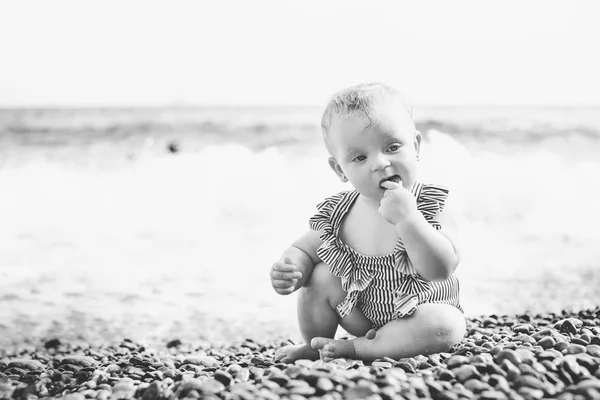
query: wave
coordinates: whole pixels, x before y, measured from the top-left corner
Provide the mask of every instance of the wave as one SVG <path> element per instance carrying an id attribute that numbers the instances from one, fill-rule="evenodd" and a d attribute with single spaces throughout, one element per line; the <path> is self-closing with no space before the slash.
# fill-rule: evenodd
<path id="1" fill-rule="evenodd" d="M 4 140 L 3 145 L 11 144 L 19 146 L 64 146 L 94 143 L 100 141 L 120 142 L 145 138 L 180 139 L 193 140 L 206 143 L 239 143 L 257 150 L 272 146 L 291 147 L 301 144 L 321 144 L 319 109 L 287 108 L 242 109 L 234 108 L 212 109 L 195 108 L 187 109 L 156 108 L 152 109 L 22 110 L 0 110 L 0 135 Z M 417 127 L 426 137 L 431 130 L 444 132 L 462 141 L 484 143 L 491 140 L 506 143 L 533 143 L 573 138 L 579 140 L 600 141 L 600 113 L 582 109 L 559 113 L 542 109 L 529 112 L 523 110 L 461 109 L 452 111 L 431 111 L 416 121 Z"/>

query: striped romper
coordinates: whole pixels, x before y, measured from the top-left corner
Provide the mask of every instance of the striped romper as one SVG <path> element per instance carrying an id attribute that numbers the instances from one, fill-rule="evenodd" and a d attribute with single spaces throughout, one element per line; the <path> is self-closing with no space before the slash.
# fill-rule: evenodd
<path id="1" fill-rule="evenodd" d="M 358 305 L 366 318 L 370 320 L 375 328 L 379 328 L 394 319 L 411 315 L 421 303 L 439 303 L 453 305 L 463 312 L 459 302 L 459 282 L 454 275 L 445 281 L 437 282 L 428 281 L 416 272 L 401 240 L 398 241 L 392 254 L 381 256 L 366 256 L 359 253 L 341 241 L 339 235 L 342 220 L 359 196 L 358 191 L 352 190 L 339 193 L 327 198 L 317 205 L 318 212 L 308 221 L 311 229 L 321 232 L 322 244 L 316 252 L 322 261 L 328 265 L 331 273 L 341 278 L 342 288 L 347 294 L 342 303 L 337 306 L 337 312 L 342 319 Z M 411 189 L 417 200 L 417 208 L 434 228 L 439 230 L 441 226 L 434 218 L 442 210 L 448 195 L 448 190 L 441 186 L 419 183 L 415 183 Z"/>

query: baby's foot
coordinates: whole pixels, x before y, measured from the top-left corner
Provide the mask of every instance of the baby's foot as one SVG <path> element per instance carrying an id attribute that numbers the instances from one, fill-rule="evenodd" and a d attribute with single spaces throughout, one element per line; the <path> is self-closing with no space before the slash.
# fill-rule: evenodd
<path id="1" fill-rule="evenodd" d="M 312 348 L 320 351 L 321 359 L 324 361 L 330 361 L 336 358 L 347 358 L 354 359 L 356 358 L 356 354 L 353 340 L 338 340 L 320 337 L 312 338 L 311 345 Z"/>
<path id="2" fill-rule="evenodd" d="M 294 363 L 295 361 L 300 359 L 317 360 L 319 359 L 319 354 L 317 350 L 314 350 L 309 346 L 305 344 L 303 345 L 289 345 L 278 349 L 275 353 L 274 359 L 276 362 L 289 363 Z"/>

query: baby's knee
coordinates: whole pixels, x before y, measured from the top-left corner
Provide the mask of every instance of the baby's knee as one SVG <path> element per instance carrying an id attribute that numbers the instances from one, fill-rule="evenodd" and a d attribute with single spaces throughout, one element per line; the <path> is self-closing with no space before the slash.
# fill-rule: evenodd
<path id="1" fill-rule="evenodd" d="M 345 294 L 341 287 L 341 283 L 340 279 L 331 273 L 328 266 L 324 263 L 319 263 L 314 267 L 310 277 L 303 289 L 304 289 L 307 295 L 321 296 L 325 296 L 329 298 L 334 302 L 338 300 L 338 304 L 344 298 Z M 337 299 L 339 297 L 342 299 Z"/>
<path id="2" fill-rule="evenodd" d="M 423 304 L 418 309 L 421 313 L 426 321 L 425 327 L 429 341 L 434 344 L 438 351 L 448 351 L 454 345 L 460 342 L 464 337 L 466 326 L 465 320 L 463 314 L 457 309 L 451 306 L 439 304 Z"/>
<path id="3" fill-rule="evenodd" d="M 329 271 L 329 267 L 324 263 L 320 263 L 315 265 L 309 278 L 305 285 L 307 289 L 317 290 L 325 287 L 329 287 L 337 284 L 336 280 L 340 279 L 336 277 Z"/>

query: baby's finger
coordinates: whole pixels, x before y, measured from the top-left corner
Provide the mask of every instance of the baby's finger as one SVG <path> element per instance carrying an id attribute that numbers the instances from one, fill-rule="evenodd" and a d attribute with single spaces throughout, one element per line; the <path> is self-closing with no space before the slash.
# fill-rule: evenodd
<path id="1" fill-rule="evenodd" d="M 401 181 L 398 183 L 390 181 L 383 181 L 380 186 L 384 187 L 386 189 L 390 190 L 397 189 L 401 187 L 402 187 L 402 181 Z"/>
<path id="2" fill-rule="evenodd" d="M 278 261 L 274 263 L 273 268 L 278 271 L 289 272 L 293 272 L 298 270 L 298 269 L 295 264 L 290 264 L 279 261 Z"/>
<path id="3" fill-rule="evenodd" d="M 299 271 L 295 271 L 291 272 L 281 271 L 274 269 L 271 275 L 273 279 L 282 279 L 284 280 L 299 279 L 302 277 L 302 273 Z"/>
<path id="4" fill-rule="evenodd" d="M 294 292 L 294 288 L 289 288 L 285 289 L 276 289 L 276 293 L 280 294 L 281 295 L 288 295 Z"/>
<path id="5" fill-rule="evenodd" d="M 283 289 L 293 287 L 297 284 L 297 280 L 284 280 L 278 279 L 272 281 L 272 285 L 274 288 L 278 288 Z"/>

